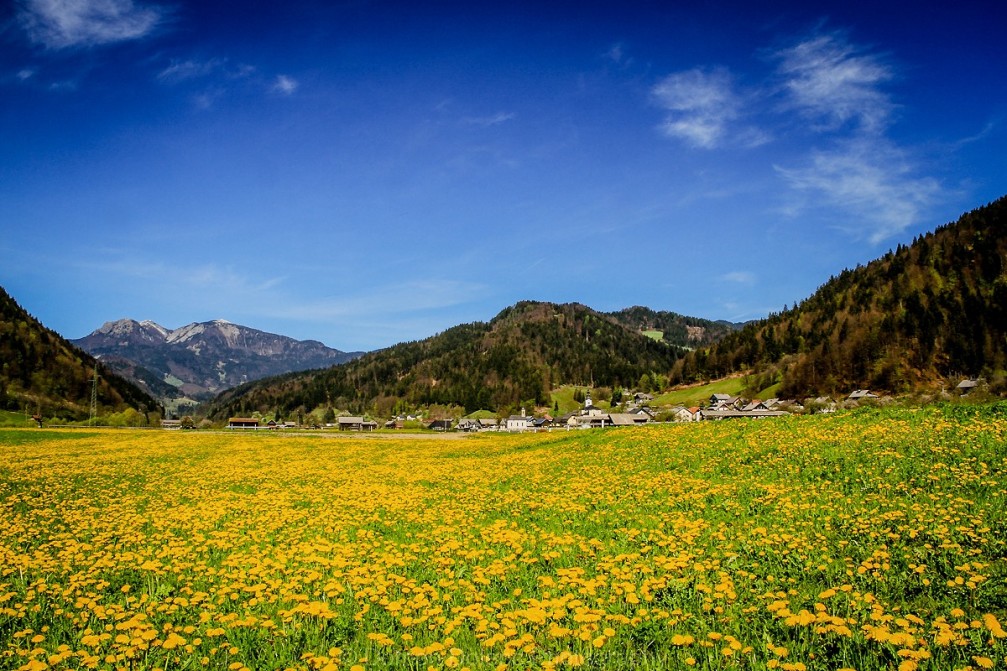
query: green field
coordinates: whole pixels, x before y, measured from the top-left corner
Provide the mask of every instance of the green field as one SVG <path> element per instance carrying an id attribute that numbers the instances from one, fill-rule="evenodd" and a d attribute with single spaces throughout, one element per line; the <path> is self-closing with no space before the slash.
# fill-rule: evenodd
<path id="1" fill-rule="evenodd" d="M 693 386 L 686 388 L 669 391 L 656 397 L 653 402 L 654 406 L 682 405 L 686 407 L 698 406 L 706 403 L 713 394 L 717 393 L 735 396 L 740 394 L 744 386 L 744 379 L 739 377 L 717 380 L 707 384 Z"/>
<path id="2" fill-rule="evenodd" d="M 493 669 L 783 669 L 789 671 L 1004 668 L 1007 650 L 1007 403 L 994 405 L 862 410 L 832 415 L 516 435 L 480 435 L 462 438 L 90 430 L 0 429 L 0 668 L 9 669 Z"/>

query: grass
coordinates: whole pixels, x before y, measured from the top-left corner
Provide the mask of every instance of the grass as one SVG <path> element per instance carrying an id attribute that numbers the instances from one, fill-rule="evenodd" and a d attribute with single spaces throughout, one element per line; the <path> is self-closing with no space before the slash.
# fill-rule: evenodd
<path id="1" fill-rule="evenodd" d="M 757 396 L 760 400 L 765 400 L 778 397 L 778 392 L 781 384 L 779 382 L 775 384 L 760 391 Z"/>
<path id="2" fill-rule="evenodd" d="M 697 406 L 706 403 L 713 394 L 717 393 L 735 396 L 740 394 L 744 386 L 743 378 L 739 377 L 718 380 L 705 384 L 678 389 L 667 392 L 656 397 L 653 402 L 653 406 L 661 406 L 682 405 L 686 407 Z"/>
<path id="3" fill-rule="evenodd" d="M 34 421 L 29 417 L 27 418 L 23 412 L 15 412 L 4 410 L 0 410 L 0 427 L 20 427 L 35 426 Z"/>
<path id="4" fill-rule="evenodd" d="M 583 403 L 574 400 L 574 395 L 577 390 L 584 392 L 588 391 L 588 387 L 565 386 L 553 390 L 550 395 L 552 405 L 550 412 L 555 415 L 560 415 L 576 411 L 582 407 Z M 597 408 L 608 409 L 611 405 L 609 401 L 594 399 L 593 403 Z M 558 411 L 555 410 L 557 402 L 559 407 Z"/>
<path id="5" fill-rule="evenodd" d="M 464 419 L 495 419 L 498 417 L 497 413 L 487 410 L 477 410 L 465 416 Z"/>
<path id="6" fill-rule="evenodd" d="M 663 331 L 657 330 L 645 330 L 640 333 L 645 336 L 659 342 L 663 340 L 664 335 Z"/>
<path id="7" fill-rule="evenodd" d="M 519 435 L 480 435 L 453 441 L 413 438 L 182 432 L 0 430 L 0 668 L 261 669 L 740 669 L 833 670 L 1002 668 L 1007 646 L 1007 404 L 916 409 L 867 409 L 833 415 Z"/>

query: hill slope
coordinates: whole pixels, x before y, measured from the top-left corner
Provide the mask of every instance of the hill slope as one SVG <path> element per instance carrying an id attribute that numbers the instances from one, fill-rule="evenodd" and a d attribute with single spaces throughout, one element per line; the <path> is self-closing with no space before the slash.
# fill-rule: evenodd
<path id="1" fill-rule="evenodd" d="M 83 419 L 89 416 L 95 359 L 43 325 L 19 305 L 4 289 L 0 288 L 0 404 L 8 410 L 27 410 L 47 417 L 58 416 L 67 419 Z M 99 413 L 118 412 L 131 408 L 144 412 L 158 410 L 158 402 L 142 390 L 100 365 L 97 398 Z"/>
<path id="2" fill-rule="evenodd" d="M 250 381 L 289 372 L 326 367 L 347 361 L 359 355 L 330 348 L 317 341 L 301 341 L 220 320 L 192 324 L 171 330 L 153 322 L 122 319 L 104 325 L 87 336 L 72 342 L 106 362 L 110 368 L 131 379 L 165 401 L 185 397 L 197 400 L 209 399 L 217 392 Z"/>
<path id="3" fill-rule="evenodd" d="M 635 306 L 608 314 L 627 327 L 643 332 L 649 331 L 661 333 L 660 339 L 668 344 L 680 347 L 694 348 L 712 345 L 744 325 L 721 321 L 714 321 L 681 315 L 670 311 L 656 311 L 645 307 Z"/>
<path id="4" fill-rule="evenodd" d="M 353 412 L 388 411 L 398 399 L 410 406 L 434 404 L 458 404 L 470 412 L 478 409 L 513 410 L 523 403 L 548 404 L 548 390 L 563 384 L 610 386 L 635 384 L 643 374 L 669 370 L 681 354 L 679 349 L 657 342 L 623 326 L 612 317 L 577 304 L 523 302 L 506 309 L 489 322 L 459 325 L 425 340 L 400 344 L 330 369 L 286 376 L 243 386 L 219 395 L 208 412 L 218 418 L 254 411 L 292 413 L 298 408 L 308 410 L 326 404 Z"/>
<path id="5" fill-rule="evenodd" d="M 749 325 L 705 350 L 688 354 L 673 370 L 672 381 L 685 382 L 754 369 L 768 377 L 782 376 L 780 395 L 791 396 L 840 392 L 859 387 L 898 392 L 940 385 L 942 380 L 959 376 L 1001 377 L 1007 364 L 1007 198 L 1002 198 L 915 240 L 911 246 L 901 246 L 875 261 L 833 277 L 797 307 Z"/>

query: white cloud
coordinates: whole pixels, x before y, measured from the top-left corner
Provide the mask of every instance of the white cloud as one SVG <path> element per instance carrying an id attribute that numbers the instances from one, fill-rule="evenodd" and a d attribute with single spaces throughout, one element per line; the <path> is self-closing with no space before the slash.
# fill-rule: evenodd
<path id="1" fill-rule="evenodd" d="M 837 227 L 868 238 L 874 244 L 901 232 L 917 223 L 942 190 L 934 178 L 916 176 L 913 164 L 904 151 L 881 139 L 872 141 L 861 138 L 847 142 L 832 150 L 812 152 L 809 164 L 799 168 L 775 167 L 794 189 L 821 199 L 820 204 L 830 211 Z M 796 211 L 808 209 L 806 204 Z"/>
<path id="2" fill-rule="evenodd" d="M 285 95 L 291 95 L 297 90 L 299 83 L 295 80 L 285 75 L 278 75 L 273 86 L 273 90 Z"/>
<path id="3" fill-rule="evenodd" d="M 36 75 L 36 71 L 34 69 L 26 68 L 19 71 L 16 76 L 21 82 L 26 81 Z"/>
<path id="4" fill-rule="evenodd" d="M 466 117 L 464 120 L 465 123 L 475 125 L 487 127 L 501 124 L 515 118 L 516 114 L 509 112 L 497 112 L 499 113 L 484 117 Z"/>
<path id="5" fill-rule="evenodd" d="M 877 55 L 863 53 L 860 48 L 847 42 L 840 33 L 813 37 L 774 54 L 779 61 L 778 74 L 783 77 L 783 85 L 792 105 L 810 117 L 819 120 L 827 130 L 833 130 L 850 121 L 856 122 L 861 130 L 872 132 L 883 130 L 894 107 L 888 95 L 880 89 L 880 85 L 893 78 L 892 69 Z"/>
<path id="6" fill-rule="evenodd" d="M 627 55 L 622 43 L 615 43 L 608 48 L 603 55 L 604 58 L 619 66 L 626 67 L 632 65 L 633 59 Z"/>
<path id="7" fill-rule="evenodd" d="M 166 17 L 166 10 L 160 7 L 135 5 L 131 0 L 28 0 L 20 5 L 19 21 L 32 41 L 52 49 L 75 47 L 87 47 L 141 38 L 155 29 Z"/>
<path id="8" fill-rule="evenodd" d="M 731 77 L 726 69 L 709 70 L 695 69 L 668 75 L 652 88 L 652 93 L 658 104 L 669 113 L 659 128 L 670 137 L 682 139 L 696 147 L 713 148 L 719 145 L 724 138 L 727 124 L 738 115 L 739 101 L 733 90 Z"/>
<path id="9" fill-rule="evenodd" d="M 203 61 L 194 60 L 174 61 L 157 75 L 157 79 L 164 82 L 173 83 L 208 76 L 219 70 L 224 64 L 224 60 L 215 58 Z"/>
<path id="10" fill-rule="evenodd" d="M 747 271 L 732 271 L 719 276 L 722 281 L 740 284 L 751 285 L 756 284 L 757 278 L 754 273 Z"/>

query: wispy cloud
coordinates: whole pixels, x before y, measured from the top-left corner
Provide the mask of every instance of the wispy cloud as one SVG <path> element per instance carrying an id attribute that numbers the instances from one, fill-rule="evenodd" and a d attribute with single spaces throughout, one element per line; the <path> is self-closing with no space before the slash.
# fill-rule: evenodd
<path id="1" fill-rule="evenodd" d="M 167 84 L 176 84 L 193 80 L 208 78 L 215 78 L 221 80 L 240 80 L 247 79 L 256 72 L 256 67 L 246 64 L 233 64 L 226 58 L 202 59 L 172 60 L 170 64 L 157 74 L 156 79 Z"/>
<path id="2" fill-rule="evenodd" d="M 652 88 L 652 94 L 659 105 L 666 110 L 667 115 L 660 126 L 662 132 L 670 137 L 682 139 L 696 147 L 715 148 L 725 136 L 727 123 L 738 115 L 739 101 L 733 90 L 732 78 L 729 72 L 722 68 L 708 70 L 698 69 L 668 75 Z"/>
<path id="3" fill-rule="evenodd" d="M 728 272 L 720 276 L 721 281 L 739 284 L 749 285 L 753 285 L 756 283 L 757 279 L 756 275 L 749 271 L 739 271 L 734 271 Z"/>
<path id="4" fill-rule="evenodd" d="M 18 20 L 33 42 L 51 49 L 61 49 L 75 47 L 89 47 L 141 38 L 147 35 L 163 22 L 168 12 L 165 8 L 151 5 L 142 6 L 135 4 L 130 0 L 27 0 L 19 5 Z"/>
<path id="5" fill-rule="evenodd" d="M 492 115 L 480 117 L 467 117 L 462 120 L 467 124 L 486 127 L 498 125 L 514 119 L 517 116 L 511 112 L 499 112 Z"/>
<path id="6" fill-rule="evenodd" d="M 876 243 L 901 232 L 917 222 L 940 193 L 941 188 L 936 179 L 916 175 L 917 170 L 905 152 L 883 139 L 855 139 L 830 150 L 817 150 L 813 152 L 807 165 L 797 168 L 775 168 L 794 189 L 824 199 L 823 204 L 831 210 L 836 226 Z M 805 204 L 801 210 L 811 207 Z"/>
<path id="7" fill-rule="evenodd" d="M 16 76 L 18 80 L 23 82 L 28 80 L 35 76 L 36 72 L 34 69 L 26 68 L 19 71 Z"/>
<path id="8" fill-rule="evenodd" d="M 623 44 L 620 42 L 611 45 L 603 54 L 603 58 L 621 67 L 628 67 L 633 64 L 633 59 L 627 55 Z"/>
<path id="9" fill-rule="evenodd" d="M 291 95 L 297 90 L 299 83 L 292 78 L 285 75 L 278 75 L 275 80 L 273 86 L 273 90 L 284 95 Z"/>
<path id="10" fill-rule="evenodd" d="M 170 65 L 157 74 L 157 80 L 168 83 L 176 83 L 208 76 L 213 74 L 223 67 L 226 61 L 218 58 L 204 60 L 196 60 L 172 61 Z"/>
<path id="11" fill-rule="evenodd" d="M 862 48 L 848 42 L 842 33 L 834 33 L 810 38 L 775 53 L 775 58 L 779 61 L 778 73 L 783 79 L 783 85 L 792 105 L 830 131 L 848 122 L 856 123 L 861 131 L 874 132 L 883 130 L 894 107 L 888 95 L 879 86 L 895 77 L 893 71 L 878 54 L 866 53 Z"/>
<path id="12" fill-rule="evenodd" d="M 897 106 L 883 87 L 898 75 L 883 55 L 851 42 L 842 30 L 806 36 L 770 53 L 773 70 L 740 93 L 727 69 L 694 69 L 665 76 L 651 92 L 668 114 L 660 128 L 666 135 L 705 150 L 729 145 L 752 147 L 769 142 L 769 136 L 754 126 L 745 127 L 739 120 L 748 117 L 763 125 L 784 127 L 792 131 L 811 130 L 811 144 L 789 143 L 780 150 L 791 152 L 792 159 L 777 161 L 773 168 L 789 188 L 782 208 L 796 217 L 813 210 L 833 221 L 835 226 L 875 244 L 916 224 L 942 193 L 939 181 L 921 174 L 920 162 L 907 150 L 890 139 L 887 132 Z M 725 281 L 748 282 L 748 275 L 730 274 L 721 277 Z"/>

